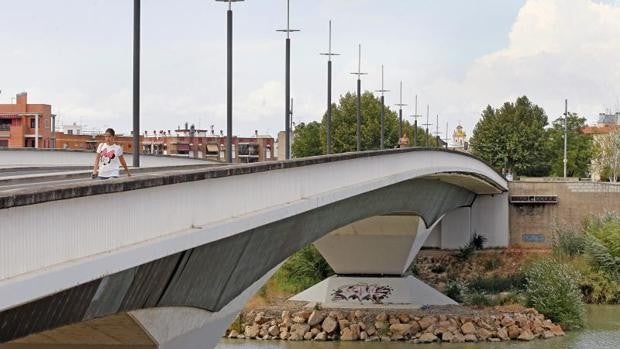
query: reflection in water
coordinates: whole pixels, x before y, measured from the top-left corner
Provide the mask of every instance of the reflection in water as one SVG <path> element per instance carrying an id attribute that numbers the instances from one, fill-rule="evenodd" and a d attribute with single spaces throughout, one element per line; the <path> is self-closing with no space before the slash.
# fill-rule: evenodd
<path id="1" fill-rule="evenodd" d="M 586 322 L 587 326 L 584 330 L 567 332 L 567 336 L 545 340 L 536 340 L 529 342 L 519 342 L 515 341 L 496 343 L 485 342 L 481 343 L 447 344 L 426 344 L 416 345 L 415 348 L 434 349 L 535 349 L 544 347 L 546 349 L 620 349 L 620 306 L 614 306 L 588 306 L 587 318 Z M 274 341 L 225 340 L 215 349 L 390 349 L 411 348 L 412 344 L 405 342 L 320 342 L 302 341 L 298 342 Z"/>

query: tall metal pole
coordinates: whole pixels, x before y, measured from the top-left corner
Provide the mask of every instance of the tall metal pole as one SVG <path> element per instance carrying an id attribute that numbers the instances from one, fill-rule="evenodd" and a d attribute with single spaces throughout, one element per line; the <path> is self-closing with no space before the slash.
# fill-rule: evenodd
<path id="1" fill-rule="evenodd" d="M 399 103 L 395 105 L 399 107 L 399 129 L 398 127 L 399 141 L 403 136 L 403 131 L 402 108 L 403 106 L 407 106 L 407 104 L 403 104 L 402 99 L 402 81 L 400 81 L 400 96 Z"/>
<path id="2" fill-rule="evenodd" d="M 381 103 L 380 126 L 380 149 L 383 150 L 384 148 L 384 138 L 385 130 L 384 126 L 385 110 L 385 102 L 384 93 L 389 91 L 384 88 L 384 67 L 382 64 L 381 69 L 381 89 L 375 91 L 381 93 Z"/>
<path id="3" fill-rule="evenodd" d="M 285 141 L 286 145 L 285 154 L 285 159 L 291 159 L 291 121 L 290 117 L 291 113 L 290 106 L 290 51 L 291 47 L 290 34 L 292 32 L 300 31 L 290 29 L 290 0 L 287 0 L 287 29 L 277 30 L 277 31 L 286 33 L 286 52 L 285 75 Z"/>
<path id="4" fill-rule="evenodd" d="M 414 131 L 413 142 L 413 146 L 417 146 L 418 123 L 417 120 L 422 115 L 418 115 L 418 97 L 419 96 L 415 95 L 415 109 L 414 115 L 410 116 L 414 118 Z"/>
<path id="5" fill-rule="evenodd" d="M 226 161 L 232 164 L 233 123 L 232 119 L 233 113 L 232 114 L 233 101 L 233 24 L 232 2 L 244 1 L 242 0 L 215 0 L 221 2 L 228 2 L 227 21 L 227 130 L 226 153 Z"/>
<path id="6" fill-rule="evenodd" d="M 439 125 L 439 117 L 437 113 L 436 120 L 436 130 L 435 134 L 436 134 L 437 147 L 440 147 L 440 141 L 439 143 L 440 138 Z"/>
<path id="7" fill-rule="evenodd" d="M 564 177 L 566 180 L 567 176 L 567 126 L 568 116 L 567 103 L 567 99 L 565 99 L 565 103 L 564 124 L 564 148 L 563 167 L 563 171 Z"/>
<path id="8" fill-rule="evenodd" d="M 132 143 L 133 167 L 140 167 L 140 24 L 141 0 L 134 0 L 134 24 L 133 47 L 133 132 Z"/>
<path id="9" fill-rule="evenodd" d="M 433 125 L 430 123 L 429 122 L 429 112 L 430 108 L 428 104 L 427 107 L 427 108 L 426 123 L 422 125 L 425 126 L 426 126 L 425 133 L 425 138 L 426 136 L 425 143 L 425 147 L 428 147 L 429 145 L 429 126 Z"/>
<path id="10" fill-rule="evenodd" d="M 327 53 L 321 53 L 320 55 L 328 56 L 328 64 L 327 66 L 328 70 L 327 93 L 327 109 L 326 132 L 326 154 L 332 154 L 331 135 L 331 126 L 332 104 L 331 100 L 332 86 L 332 64 L 331 57 L 340 54 L 332 53 L 331 49 L 332 37 L 332 23 L 330 19 L 329 24 L 329 45 Z"/>
<path id="11" fill-rule="evenodd" d="M 358 152 L 361 151 L 361 75 L 367 74 L 361 72 L 361 44 L 359 44 L 358 63 L 358 72 L 350 74 L 358 75 L 357 84 L 357 98 L 356 107 L 357 105 L 356 114 L 356 149 Z"/>

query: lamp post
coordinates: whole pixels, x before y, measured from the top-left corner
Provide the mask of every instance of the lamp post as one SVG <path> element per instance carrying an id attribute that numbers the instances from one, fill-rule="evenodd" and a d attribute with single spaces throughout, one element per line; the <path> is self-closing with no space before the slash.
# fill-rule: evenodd
<path id="1" fill-rule="evenodd" d="M 320 55 L 328 56 L 327 69 L 328 73 L 327 90 L 327 101 L 326 140 L 326 153 L 330 155 L 332 151 L 331 138 L 331 122 L 332 104 L 331 100 L 332 84 L 332 61 L 330 57 L 340 55 L 336 53 L 332 53 L 332 23 L 330 19 L 329 24 L 329 44 L 327 53 L 320 53 Z"/>
<path id="2" fill-rule="evenodd" d="M 425 126 L 426 126 L 425 133 L 425 138 L 426 136 L 425 143 L 425 147 L 428 147 L 429 145 L 429 126 L 433 126 L 431 125 L 433 124 L 429 123 L 429 111 L 430 109 L 428 104 L 427 106 L 427 108 L 426 123 L 422 125 Z"/>
<path id="3" fill-rule="evenodd" d="M 277 31 L 286 33 L 286 52 L 285 75 L 285 141 L 286 145 L 285 154 L 285 159 L 290 159 L 290 151 L 291 147 L 290 144 L 291 140 L 290 138 L 291 126 L 290 113 L 291 115 L 290 106 L 290 38 L 290 33 L 299 31 L 300 30 L 290 29 L 290 0 L 287 0 L 287 25 L 286 29 L 277 30 Z"/>
<path id="4" fill-rule="evenodd" d="M 136 168 L 140 166 L 140 28 L 141 6 L 141 0 L 134 0 L 134 10 L 133 55 L 133 117 L 132 158 L 132 165 Z"/>
<path id="5" fill-rule="evenodd" d="M 226 153 L 226 162 L 232 163 L 232 146 L 233 136 L 232 113 L 232 101 L 233 95 L 232 90 L 233 58 L 233 53 L 232 49 L 233 41 L 233 21 L 232 2 L 239 2 L 245 0 L 215 0 L 215 1 L 228 3 L 227 20 L 227 130 Z"/>
<path id="6" fill-rule="evenodd" d="M 358 59 L 358 72 L 350 73 L 353 75 L 357 75 L 357 99 L 356 108 L 357 106 L 356 113 L 356 149 L 358 152 L 361 151 L 361 76 L 368 73 L 361 73 L 361 44 L 359 44 Z"/>
<path id="7" fill-rule="evenodd" d="M 402 81 L 400 81 L 400 96 L 399 103 L 395 105 L 399 107 L 399 126 L 398 130 L 399 136 L 399 141 L 400 143 L 400 138 L 402 138 L 403 134 L 402 130 L 403 126 L 402 113 L 402 107 L 408 105 L 402 103 Z"/>
<path id="8" fill-rule="evenodd" d="M 563 167 L 563 171 L 564 179 L 568 178 L 567 177 L 567 124 L 568 118 L 567 103 L 567 99 L 565 99 L 565 103 L 564 122 L 564 138 Z"/>
<path id="9" fill-rule="evenodd" d="M 414 118 L 414 128 L 413 145 L 414 147 L 417 146 L 417 140 L 418 124 L 417 119 L 422 116 L 418 114 L 418 97 L 419 96 L 415 95 L 415 109 L 414 115 L 412 115 L 410 116 Z"/>
<path id="10" fill-rule="evenodd" d="M 381 103 L 380 124 L 380 149 L 383 150 L 384 148 L 384 132 L 385 134 L 384 125 L 384 114 L 385 104 L 384 93 L 389 91 L 384 88 L 384 67 L 382 64 L 381 69 L 381 88 L 382 89 L 374 91 L 381 93 Z"/>

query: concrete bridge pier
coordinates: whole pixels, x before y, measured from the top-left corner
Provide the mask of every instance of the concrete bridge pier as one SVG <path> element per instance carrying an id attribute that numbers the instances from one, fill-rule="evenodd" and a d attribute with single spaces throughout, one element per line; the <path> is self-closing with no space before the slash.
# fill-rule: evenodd
<path id="1" fill-rule="evenodd" d="M 292 298 L 294 300 L 319 302 L 329 307 L 380 306 L 394 306 L 413 307 L 429 304 L 455 304 L 455 302 L 411 275 L 405 274 L 425 241 L 441 219 L 441 217 L 428 227 L 420 217 L 410 214 L 399 214 L 370 217 L 337 229 L 314 243 L 317 248 L 337 274 L 327 279 Z"/>

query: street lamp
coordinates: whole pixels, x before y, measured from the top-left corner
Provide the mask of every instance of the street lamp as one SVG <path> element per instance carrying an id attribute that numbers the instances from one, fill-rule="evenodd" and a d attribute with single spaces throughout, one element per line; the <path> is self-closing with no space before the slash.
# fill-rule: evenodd
<path id="1" fill-rule="evenodd" d="M 425 147 L 429 148 L 429 126 L 433 126 L 432 125 L 429 121 L 429 114 L 430 108 L 428 104 L 427 103 L 427 108 L 426 123 L 422 125 L 425 126 L 426 126 L 425 133 L 425 138 L 426 136 L 425 143 Z"/>
<path id="2" fill-rule="evenodd" d="M 140 83 L 140 26 L 141 4 L 141 0 L 134 0 L 134 19 L 133 52 L 133 121 L 132 156 L 133 160 L 132 161 L 133 167 L 140 167 Z"/>
<path id="3" fill-rule="evenodd" d="M 233 136 L 232 113 L 232 74 L 233 68 L 232 64 L 233 60 L 233 53 L 232 49 L 233 39 L 233 21 L 232 2 L 239 2 L 245 0 L 215 0 L 215 1 L 228 3 L 227 20 L 227 131 L 226 154 L 226 160 L 228 163 L 232 163 L 232 140 Z"/>
<path id="4" fill-rule="evenodd" d="M 357 75 L 358 79 L 357 80 L 357 100 L 356 107 L 357 105 L 356 114 L 356 148 L 358 152 L 361 151 L 361 76 L 368 73 L 361 73 L 361 44 L 359 44 L 358 63 L 358 72 L 350 73 L 353 75 Z"/>
<path id="5" fill-rule="evenodd" d="M 290 143 L 291 121 L 290 117 L 291 113 L 290 104 L 290 33 L 300 31 L 295 29 L 290 29 L 290 0 L 287 0 L 287 25 L 286 29 L 277 30 L 277 31 L 286 33 L 286 53 L 285 76 L 285 141 L 286 145 L 285 154 L 285 159 L 290 159 L 290 150 L 291 148 Z"/>
<path id="6" fill-rule="evenodd" d="M 403 104 L 402 99 L 402 81 L 400 81 L 400 96 L 399 103 L 395 105 L 399 107 L 399 139 L 403 137 L 403 133 L 402 130 L 403 126 L 402 113 L 402 108 L 403 106 L 407 106 L 407 104 Z"/>
<path id="7" fill-rule="evenodd" d="M 568 117 L 567 104 L 567 99 L 565 99 L 565 103 L 564 124 L 564 140 L 563 167 L 563 171 L 564 179 L 568 178 L 567 177 L 567 121 Z"/>
<path id="8" fill-rule="evenodd" d="M 423 115 L 421 115 L 418 114 L 418 97 L 419 96 L 415 95 L 415 108 L 414 115 L 412 115 L 410 116 L 414 118 L 414 128 L 413 143 L 414 147 L 417 146 L 417 137 L 418 127 L 418 123 L 417 119 Z"/>
<path id="9" fill-rule="evenodd" d="M 384 67 L 382 64 L 381 69 L 381 89 L 375 91 L 381 93 L 381 116 L 380 123 L 381 131 L 380 129 L 381 134 L 380 139 L 380 149 L 383 150 L 384 148 L 384 132 L 385 134 L 384 127 L 384 105 L 385 107 L 384 93 L 389 91 L 384 88 Z"/>
<path id="10" fill-rule="evenodd" d="M 330 19 L 329 24 L 329 45 L 327 53 L 320 53 L 320 55 L 328 56 L 328 72 L 327 95 L 327 124 L 326 130 L 327 148 L 326 153 L 331 155 L 331 120 L 332 104 L 331 100 L 332 80 L 332 64 L 331 57 L 340 55 L 336 53 L 332 53 L 331 49 L 332 37 L 332 23 Z"/>

